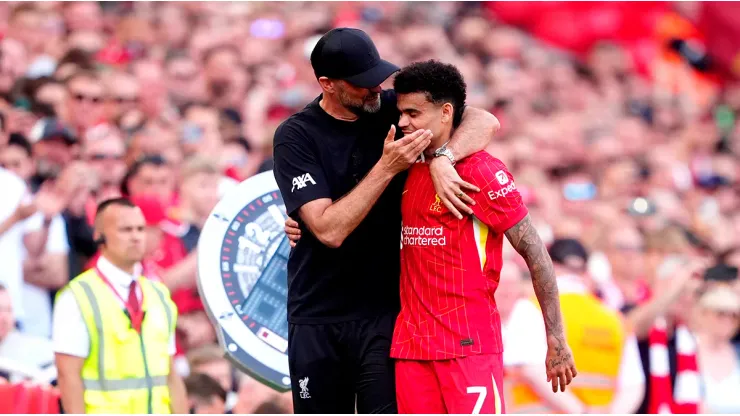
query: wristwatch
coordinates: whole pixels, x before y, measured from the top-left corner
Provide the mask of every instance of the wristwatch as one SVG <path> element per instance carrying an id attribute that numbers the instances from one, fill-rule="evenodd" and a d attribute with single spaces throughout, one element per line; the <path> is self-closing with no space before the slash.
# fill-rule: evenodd
<path id="1" fill-rule="evenodd" d="M 434 154 L 433 154 L 435 158 L 437 157 L 444 156 L 448 158 L 452 164 L 454 166 L 456 162 L 455 158 L 452 152 L 445 145 L 435 150 Z"/>

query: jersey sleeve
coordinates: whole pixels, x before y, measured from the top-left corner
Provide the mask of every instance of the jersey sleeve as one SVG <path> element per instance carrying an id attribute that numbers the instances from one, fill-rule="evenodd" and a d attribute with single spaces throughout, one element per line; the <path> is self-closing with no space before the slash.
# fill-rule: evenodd
<path id="1" fill-rule="evenodd" d="M 317 199 L 331 198 L 330 189 L 319 160 L 311 146 L 310 141 L 288 126 L 283 125 L 275 132 L 274 165 L 273 173 L 286 205 L 287 214 L 295 219 L 297 210 L 305 204 Z"/>
<path id="2" fill-rule="evenodd" d="M 466 173 L 460 173 L 463 179 L 472 183 L 480 188 L 480 192 L 470 194 L 476 204 L 471 207 L 476 217 L 500 235 L 523 219 L 527 215 L 528 211 L 515 184 L 513 177 L 506 167 L 500 160 L 490 157 L 481 157 L 479 162 L 466 166 Z"/>

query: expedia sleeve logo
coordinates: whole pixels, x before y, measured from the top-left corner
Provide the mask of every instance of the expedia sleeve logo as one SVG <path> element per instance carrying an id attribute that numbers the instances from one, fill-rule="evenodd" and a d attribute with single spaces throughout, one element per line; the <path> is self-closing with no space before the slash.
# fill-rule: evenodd
<path id="1" fill-rule="evenodd" d="M 497 190 L 492 190 L 487 193 L 488 197 L 492 200 L 496 200 L 500 197 L 505 197 L 510 193 L 516 190 L 516 187 L 514 182 L 510 182 L 508 186 L 502 188 Z"/>

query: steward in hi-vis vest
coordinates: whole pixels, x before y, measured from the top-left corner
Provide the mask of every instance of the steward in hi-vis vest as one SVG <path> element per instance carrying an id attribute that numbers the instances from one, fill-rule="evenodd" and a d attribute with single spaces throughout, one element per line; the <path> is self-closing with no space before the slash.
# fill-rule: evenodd
<path id="1" fill-rule="evenodd" d="M 186 395 L 183 382 L 175 372 L 172 361 L 175 350 L 174 336 L 177 312 L 165 285 L 142 278 L 140 262 L 144 254 L 145 222 L 140 209 L 126 199 L 118 198 L 101 203 L 96 214 L 95 227 L 96 239 L 101 248 L 101 255 L 95 267 L 78 276 L 59 292 L 54 310 L 53 339 L 63 408 L 66 413 L 93 413 L 142 414 L 187 413 Z"/>
<path id="2" fill-rule="evenodd" d="M 541 358 L 547 345 L 541 320 L 541 314 L 536 299 L 523 299 L 515 306 L 508 323 L 507 339 L 504 344 L 508 394 L 507 411 L 511 413 L 633 413 L 638 406 L 644 394 L 645 380 L 636 339 L 630 332 L 620 313 L 610 308 L 593 295 L 587 286 L 589 277 L 584 273 L 587 256 L 585 250 L 576 240 L 556 240 L 549 250 L 556 270 L 565 332 L 579 371 L 566 393 L 554 395 L 549 388 L 549 384 L 542 382 L 540 372 L 543 363 Z"/>

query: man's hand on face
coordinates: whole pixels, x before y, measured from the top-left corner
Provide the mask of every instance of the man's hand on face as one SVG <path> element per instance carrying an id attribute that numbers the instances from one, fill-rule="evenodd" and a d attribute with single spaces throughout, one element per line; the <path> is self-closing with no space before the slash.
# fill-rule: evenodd
<path id="1" fill-rule="evenodd" d="M 463 189 L 473 192 L 478 192 L 481 190 L 474 185 L 463 181 L 448 158 L 444 157 L 436 157 L 430 163 L 430 171 L 435 189 L 442 202 L 452 214 L 459 219 L 463 218 L 463 213 L 466 215 L 472 215 L 474 211 L 467 205 L 475 205 L 474 200 L 464 193 Z"/>
<path id="2" fill-rule="evenodd" d="M 399 173 L 409 168 L 419 157 L 424 150 L 428 147 L 431 142 L 432 134 L 430 130 L 418 130 L 405 136 L 399 140 L 395 140 L 396 128 L 392 125 L 386 137 L 382 156 L 380 162 L 386 170 L 394 175 Z"/>

